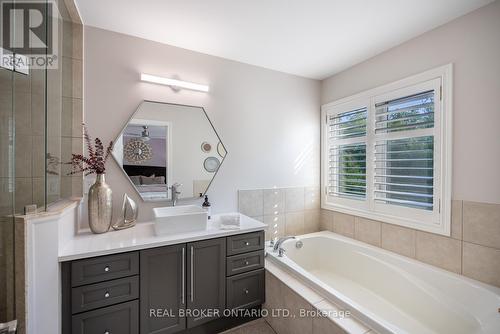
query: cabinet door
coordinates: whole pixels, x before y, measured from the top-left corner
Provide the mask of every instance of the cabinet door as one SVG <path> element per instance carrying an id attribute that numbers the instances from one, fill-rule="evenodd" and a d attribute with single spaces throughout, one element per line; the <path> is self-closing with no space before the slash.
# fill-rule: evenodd
<path id="1" fill-rule="evenodd" d="M 225 305 L 225 272 L 226 250 L 226 242 L 225 238 L 220 238 L 190 243 L 187 245 L 188 259 L 188 267 L 187 282 L 188 298 L 187 307 L 192 315 L 187 317 L 187 327 L 191 328 L 217 318 L 222 315 Z M 213 313 L 205 312 L 209 311 Z"/>
<path id="2" fill-rule="evenodd" d="M 126 334 L 138 334 L 138 303 L 137 300 L 124 303 L 102 308 L 91 311 L 78 314 L 72 317 L 72 334 L 94 334 L 107 333 L 111 334 L 115 333 Z"/>
<path id="3" fill-rule="evenodd" d="M 186 320 L 183 315 L 186 305 L 186 269 L 186 248 L 184 244 L 144 250 L 140 252 L 140 324 L 141 334 L 160 334 L 175 333 L 186 328 Z"/>

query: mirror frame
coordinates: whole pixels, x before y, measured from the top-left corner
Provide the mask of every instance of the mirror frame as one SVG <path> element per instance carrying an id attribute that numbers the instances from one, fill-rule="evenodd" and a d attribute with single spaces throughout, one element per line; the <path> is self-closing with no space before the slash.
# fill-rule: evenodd
<path id="1" fill-rule="evenodd" d="M 182 107 L 199 108 L 203 113 L 211 128 L 214 132 L 219 142 L 214 146 L 216 147 L 220 142 L 225 151 L 225 155 L 221 159 L 220 163 L 217 169 L 214 173 L 207 187 L 201 196 L 188 197 L 184 198 L 179 198 L 179 201 L 188 201 L 202 198 L 206 195 L 225 160 L 228 154 L 228 150 L 222 141 L 218 133 L 208 115 L 204 107 L 200 106 L 190 105 L 149 100 L 142 100 L 138 105 L 133 113 L 127 120 L 124 126 L 123 126 L 113 142 L 112 151 L 113 152 L 118 138 L 123 135 L 125 130 L 144 103 L 153 103 L 157 104 L 178 106 Z M 113 153 L 111 154 L 114 160 L 134 190 L 143 202 L 151 203 L 160 202 L 172 203 L 171 197 L 168 193 L 170 187 L 167 188 L 167 199 L 161 199 L 145 200 L 141 195 L 126 172 Z M 167 179 L 168 181 L 168 174 Z"/>

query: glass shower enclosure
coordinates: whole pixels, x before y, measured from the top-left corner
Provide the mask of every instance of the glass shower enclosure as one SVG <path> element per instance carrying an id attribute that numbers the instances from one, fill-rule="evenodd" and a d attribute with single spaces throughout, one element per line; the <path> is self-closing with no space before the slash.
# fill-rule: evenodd
<path id="1" fill-rule="evenodd" d="M 19 318 L 24 317 L 24 276 L 24 265 L 23 236 L 18 227 L 25 221 L 19 218 L 27 213 L 34 214 L 49 209 L 51 203 L 74 196 L 81 192 L 81 179 L 68 176 L 68 166 L 63 163 L 68 161 L 72 153 L 80 153 L 82 149 L 81 140 L 81 131 L 75 130 L 81 123 L 81 107 L 78 115 L 73 111 L 74 97 L 74 75 L 73 35 L 77 26 L 73 22 L 63 0 L 53 1 L 44 0 L 24 1 L 0 0 L 3 14 L 5 4 L 9 3 L 10 8 L 22 10 L 27 8 L 17 4 L 42 3 L 47 9 L 52 2 L 52 13 L 41 25 L 47 35 L 52 34 L 58 64 L 54 66 L 43 65 L 18 67 L 15 62 L 10 64 L 7 60 L 25 56 L 17 53 L 1 37 L 0 54 L 0 234 L 0 324 Z M 11 36 L 15 36 L 24 27 L 20 24 L 14 24 L 9 27 Z M 0 15 L 0 28 L 5 29 L 5 15 Z M 19 320 L 18 334 L 23 332 L 23 321 Z M 49 27 L 50 23 L 55 31 L 53 35 Z"/>

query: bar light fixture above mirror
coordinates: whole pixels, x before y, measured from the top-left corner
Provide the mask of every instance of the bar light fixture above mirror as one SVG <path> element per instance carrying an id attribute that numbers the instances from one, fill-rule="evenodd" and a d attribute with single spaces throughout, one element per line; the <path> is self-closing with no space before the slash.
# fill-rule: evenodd
<path id="1" fill-rule="evenodd" d="M 173 87 L 199 91 L 204 92 L 209 92 L 209 86 L 190 82 L 183 81 L 175 79 L 161 77 L 143 73 L 141 73 L 141 81 L 170 86 Z"/>

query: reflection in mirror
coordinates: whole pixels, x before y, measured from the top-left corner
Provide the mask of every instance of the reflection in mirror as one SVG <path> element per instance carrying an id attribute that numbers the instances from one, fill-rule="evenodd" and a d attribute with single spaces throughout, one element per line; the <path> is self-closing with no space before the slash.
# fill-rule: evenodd
<path id="1" fill-rule="evenodd" d="M 180 191 L 178 199 L 196 198 L 204 195 L 218 170 L 226 155 L 226 150 L 203 108 L 199 107 L 144 101 L 138 108 L 116 140 L 113 149 L 113 156 L 144 201 L 160 201 L 171 200 L 171 186 L 176 183 L 182 185 L 176 190 Z"/>

